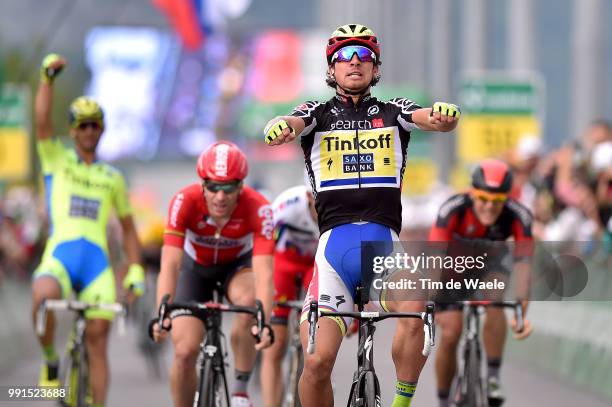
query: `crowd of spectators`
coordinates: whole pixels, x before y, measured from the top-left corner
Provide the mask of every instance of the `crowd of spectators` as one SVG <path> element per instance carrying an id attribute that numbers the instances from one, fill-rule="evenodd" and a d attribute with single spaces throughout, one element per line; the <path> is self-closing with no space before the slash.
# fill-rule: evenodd
<path id="1" fill-rule="evenodd" d="M 3 280 L 9 275 L 22 280 L 27 280 L 39 261 L 46 236 L 45 209 L 33 188 L 26 186 L 17 186 L 0 193 L 0 287 Z"/>
<path id="2" fill-rule="evenodd" d="M 517 149 L 507 158 L 514 172 L 514 182 L 512 196 L 521 202 L 531 210 L 534 216 L 534 236 L 543 241 L 578 242 L 601 242 L 609 254 L 612 223 L 610 216 L 612 209 L 612 125 L 604 121 L 598 121 L 590 125 L 576 142 L 565 145 L 558 149 L 548 153 L 544 152 L 538 139 L 528 137 L 521 139 Z"/>

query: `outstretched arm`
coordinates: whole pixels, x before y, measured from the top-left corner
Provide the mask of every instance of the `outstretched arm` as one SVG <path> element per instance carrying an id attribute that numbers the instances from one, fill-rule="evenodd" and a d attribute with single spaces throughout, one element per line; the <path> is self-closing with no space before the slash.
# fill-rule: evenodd
<path id="1" fill-rule="evenodd" d="M 453 104 L 441 102 L 437 102 L 430 108 L 422 108 L 417 110 L 412 113 L 412 121 L 422 130 L 429 131 L 448 132 L 454 130 L 457 124 L 461 114 L 459 107 Z"/>
<path id="2" fill-rule="evenodd" d="M 268 122 L 264 130 L 266 141 L 269 145 L 280 145 L 292 141 L 302 132 L 305 127 L 305 123 L 302 118 L 291 116 L 278 116 Z"/>
<path id="3" fill-rule="evenodd" d="M 40 82 L 37 91 L 35 102 L 35 118 L 36 138 L 40 140 L 51 138 L 53 134 L 53 125 L 51 117 L 53 92 L 53 81 L 66 64 L 66 60 L 57 54 L 49 54 L 42 62 L 40 76 Z"/>

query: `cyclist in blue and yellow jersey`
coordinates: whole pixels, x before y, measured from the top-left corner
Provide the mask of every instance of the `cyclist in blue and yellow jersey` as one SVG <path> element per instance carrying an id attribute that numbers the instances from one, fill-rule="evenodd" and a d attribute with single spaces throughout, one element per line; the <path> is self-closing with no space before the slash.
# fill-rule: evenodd
<path id="1" fill-rule="evenodd" d="M 360 24 L 348 24 L 337 28 L 330 37 L 327 46 L 327 84 L 335 89 L 336 95 L 325 103 L 307 102 L 300 105 L 288 116 L 277 117 L 268 122 L 264 130 L 267 144 L 277 145 L 292 141 L 299 136 L 313 190 L 321 235 L 315 259 L 315 268 L 307 299 L 318 298 L 320 308 L 338 311 L 353 311 L 357 286 L 361 283 L 361 241 L 397 241 L 401 225 L 401 188 L 410 133 L 414 129 L 448 132 L 455 128 L 460 115 L 459 107 L 449 103 L 435 102 L 432 108 L 423 108 L 409 100 L 400 97 L 386 102 L 380 101 L 370 95 L 370 90 L 380 79 L 380 47 L 378 39 L 372 30 Z M 331 373 L 342 338 L 350 321 L 343 319 L 321 318 L 319 322 L 316 351 L 313 355 L 305 354 L 305 366 L 300 382 L 300 397 L 303 406 L 329 406 L 333 404 Z M 399 319 L 392 349 L 397 378 L 394 407 L 409 406 L 421 371 L 426 359 L 421 354 L 424 333 L 422 321 Z M 420 312 L 424 310 L 424 302 L 397 302 L 384 303 L 384 308 L 395 311 Z M 301 324 L 302 341 L 306 342 L 308 325 Z"/>
<path id="2" fill-rule="evenodd" d="M 67 298 L 74 290 L 79 300 L 95 303 L 114 303 L 116 298 L 115 279 L 109 261 L 106 228 L 112 209 L 116 212 L 122 226 L 124 246 L 130 266 L 123 282 L 124 290 L 130 288 L 137 295 L 142 295 L 144 288 L 144 270 L 140 262 L 141 249 L 132 217 L 124 178 L 118 170 L 96 159 L 96 149 L 104 129 L 103 111 L 95 101 L 86 97 L 78 97 L 69 108 L 70 132 L 75 148 L 69 150 L 53 134 L 51 115 L 54 80 L 67 63 L 64 58 L 52 53 L 44 59 L 41 68 L 41 78 L 35 100 L 35 116 L 37 147 L 45 183 L 45 193 L 50 227 L 49 236 L 41 262 L 33 276 L 33 319 L 43 299 Z M 107 343 L 112 313 L 93 310 L 87 313 L 86 342 L 88 349 L 93 407 L 104 406 L 109 378 L 107 358 Z M 45 334 L 39 338 L 43 350 L 44 358 L 39 383 L 46 386 L 58 386 L 58 357 L 53 342 L 55 321 L 51 314 L 48 319 Z"/>

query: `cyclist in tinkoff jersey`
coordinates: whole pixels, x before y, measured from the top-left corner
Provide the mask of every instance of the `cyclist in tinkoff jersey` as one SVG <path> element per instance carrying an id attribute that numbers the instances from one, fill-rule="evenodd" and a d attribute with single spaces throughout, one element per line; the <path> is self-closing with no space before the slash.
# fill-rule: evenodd
<path id="1" fill-rule="evenodd" d="M 274 271 L 275 301 L 289 301 L 296 300 L 299 293 L 298 281 L 306 290 L 311 280 L 319 234 L 316 221 L 317 215 L 314 206 L 314 198 L 309 187 L 303 185 L 290 188 L 282 192 L 274 201 L 272 205 L 274 214 L 275 234 Z M 288 341 L 287 326 L 290 309 L 281 307 L 275 307 L 272 312 L 271 322 L 275 333 L 275 343 L 263 352 L 261 375 L 262 395 L 265 407 L 280 407 L 282 401 L 283 387 L 283 378 L 282 363 L 287 347 Z"/>
<path id="2" fill-rule="evenodd" d="M 338 311 L 353 311 L 356 289 L 361 282 L 361 241 L 397 241 L 401 225 L 400 191 L 411 129 L 449 132 L 456 127 L 460 114 L 459 108 L 451 103 L 435 102 L 432 108 L 423 108 L 409 100 L 400 97 L 387 102 L 380 101 L 370 95 L 370 88 L 380 80 L 380 45 L 373 31 L 360 24 L 348 24 L 337 28 L 327 42 L 327 84 L 336 90 L 336 95 L 325 103 L 307 102 L 297 106 L 291 115 L 273 118 L 264 129 L 266 142 L 273 146 L 289 142 L 299 136 L 314 194 L 321 236 L 316 254 L 315 271 L 308 293 L 309 298 L 318 298 L 320 308 Z M 343 336 L 350 321 L 343 319 L 321 318 L 319 322 L 315 355 L 305 354 L 305 369 L 300 381 L 300 396 L 303 407 L 333 405 L 331 373 Z M 401 319 L 397 323 L 397 329 L 392 348 L 397 378 L 394 407 L 410 406 L 425 359 L 421 354 L 424 333 L 422 321 Z M 424 308 L 424 302 L 398 302 L 384 304 L 394 311 L 421 312 Z M 308 324 L 302 324 L 301 331 L 303 343 L 307 338 Z"/>
<path id="3" fill-rule="evenodd" d="M 94 303 L 112 303 L 116 301 L 115 280 L 109 261 L 106 229 L 111 210 L 115 211 L 120 221 L 124 237 L 124 247 L 130 266 L 122 284 L 125 289 L 131 288 L 136 295 L 142 295 L 144 288 L 144 270 L 140 262 L 140 245 L 132 217 L 124 178 L 118 170 L 96 159 L 96 149 L 104 129 L 103 111 L 97 103 L 88 97 L 79 97 L 69 106 L 70 133 L 75 149 L 67 149 L 58 138 L 54 138 L 51 117 L 54 80 L 67 62 L 59 55 L 51 54 L 44 59 L 41 69 L 41 78 L 36 97 L 35 112 L 37 147 L 45 183 L 45 193 L 50 226 L 49 236 L 41 262 L 33 276 L 33 319 L 43 299 L 67 298 L 74 290 L 79 300 Z M 104 406 L 109 379 L 107 356 L 107 345 L 112 313 L 92 310 L 87 312 L 86 343 L 88 349 L 93 407 Z M 58 386 L 58 357 L 53 342 L 55 320 L 49 315 L 44 336 L 40 337 L 45 362 L 42 368 L 39 382 L 40 386 Z"/>
<path id="4" fill-rule="evenodd" d="M 512 174 L 507 164 L 494 158 L 481 161 L 472 174 L 472 188 L 470 192 L 457 194 L 449 198 L 440 208 L 438 217 L 429 234 L 429 241 L 452 242 L 503 242 L 510 238 L 515 241 L 513 273 L 524 275 L 529 272 L 533 247 L 532 226 L 532 215 L 526 207 L 509 197 L 512 185 Z M 436 323 L 442 328 L 436 354 L 436 373 L 439 403 L 440 407 L 450 407 L 449 393 L 456 372 L 457 356 L 457 348 L 463 327 L 462 306 L 460 302 L 445 301 L 436 305 Z M 496 406 L 503 404 L 505 398 L 500 383 L 500 372 L 504 345 L 506 337 L 506 317 L 502 308 L 488 307 L 483 330 L 483 337 L 487 358 L 487 392 L 489 405 Z M 511 272 L 504 265 L 488 264 L 489 274 L 505 281 Z M 529 321 L 525 318 L 523 331 L 516 332 L 516 320 L 511 323 L 516 339 L 524 339 L 530 334 L 532 329 Z M 527 301 L 522 304 L 526 316 Z"/>

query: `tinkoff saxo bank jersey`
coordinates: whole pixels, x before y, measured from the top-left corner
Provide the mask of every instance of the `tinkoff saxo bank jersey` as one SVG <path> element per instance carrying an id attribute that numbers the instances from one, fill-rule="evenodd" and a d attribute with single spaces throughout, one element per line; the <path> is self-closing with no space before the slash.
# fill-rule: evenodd
<path id="1" fill-rule="evenodd" d="M 292 115 L 303 119 L 306 127 L 301 134 L 301 144 L 304 152 L 306 165 L 315 195 L 321 233 L 336 226 L 357 221 L 368 221 L 388 226 L 399 233 L 401 226 L 401 209 L 400 196 L 410 131 L 417 128 L 412 119 L 412 112 L 422 107 L 409 100 L 398 98 L 385 103 L 370 96 L 364 97 L 356 104 L 350 99 L 338 95 L 325 103 L 307 102 L 295 108 Z"/>

